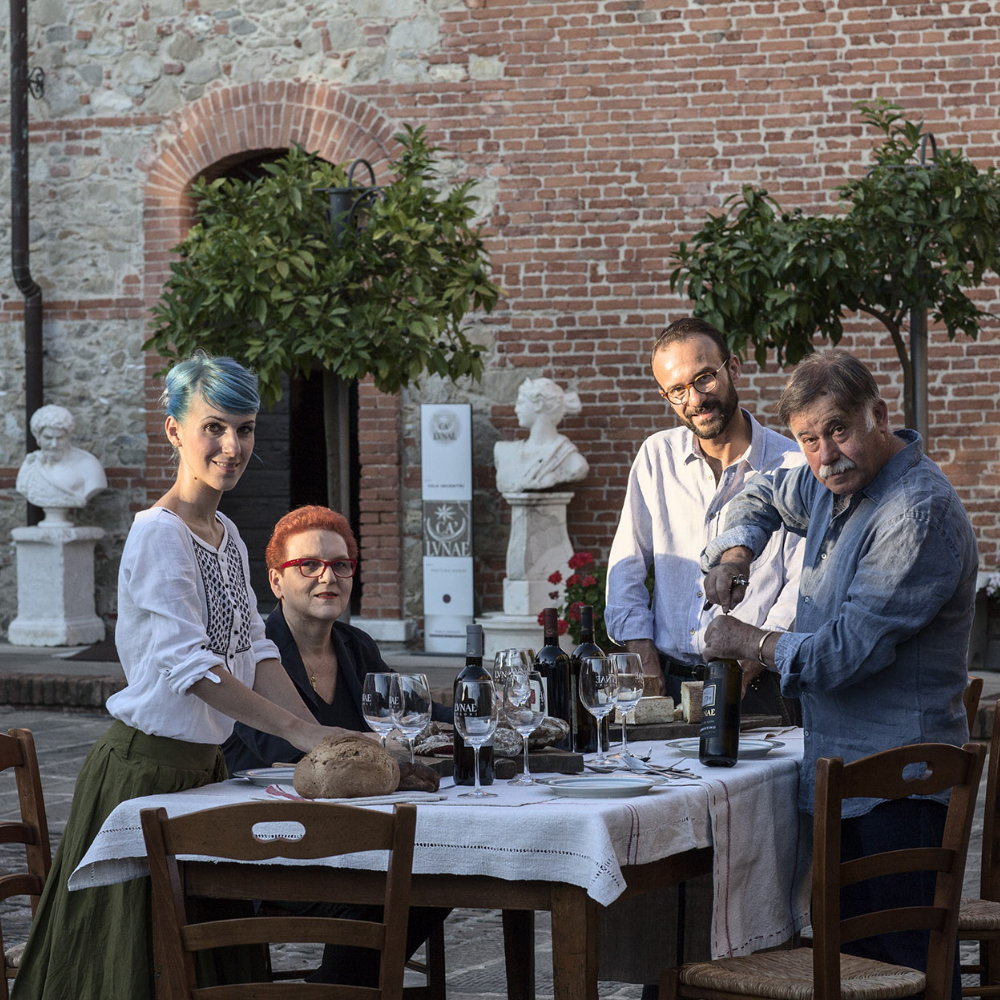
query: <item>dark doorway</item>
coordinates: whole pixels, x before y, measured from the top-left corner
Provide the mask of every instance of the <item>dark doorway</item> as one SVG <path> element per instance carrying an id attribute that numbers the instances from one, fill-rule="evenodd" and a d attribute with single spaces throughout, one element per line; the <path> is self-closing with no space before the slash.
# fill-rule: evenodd
<path id="1" fill-rule="evenodd" d="M 223 497 L 220 507 L 237 525 L 248 550 L 252 585 L 262 614 L 270 611 L 275 603 L 268 580 L 264 552 L 275 522 L 292 508 L 308 504 L 328 504 L 322 373 L 317 372 L 282 381 L 282 398 L 271 408 L 263 408 L 257 422 L 255 455 L 237 487 Z M 266 175 L 261 166 L 281 157 L 285 150 L 264 150 L 214 165 L 204 175 L 210 178 L 229 176 L 252 181 Z M 343 512 L 356 532 L 358 528 L 360 466 L 358 454 L 358 407 L 356 382 L 350 385 L 350 510 Z M 352 592 L 351 614 L 360 613 L 363 568 L 359 568 Z"/>

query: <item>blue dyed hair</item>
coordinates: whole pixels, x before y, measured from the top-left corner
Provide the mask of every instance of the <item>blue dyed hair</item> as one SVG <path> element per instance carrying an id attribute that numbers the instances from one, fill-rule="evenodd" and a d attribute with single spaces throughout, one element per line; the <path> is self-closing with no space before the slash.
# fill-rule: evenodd
<path id="1" fill-rule="evenodd" d="M 165 386 L 160 400 L 168 415 L 181 422 L 187 414 L 193 394 L 198 393 L 211 405 L 227 412 L 238 414 L 256 413 L 260 408 L 257 376 L 230 357 L 211 357 L 200 351 L 171 368 L 165 377 Z"/>

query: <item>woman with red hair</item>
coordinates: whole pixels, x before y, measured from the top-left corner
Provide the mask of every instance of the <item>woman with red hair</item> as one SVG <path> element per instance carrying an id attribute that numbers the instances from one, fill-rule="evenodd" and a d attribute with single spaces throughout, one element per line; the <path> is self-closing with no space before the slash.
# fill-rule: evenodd
<path id="1" fill-rule="evenodd" d="M 362 630 L 337 620 L 350 602 L 358 551 L 355 537 L 345 517 L 324 506 L 306 506 L 291 511 L 278 521 L 266 548 L 266 560 L 271 588 L 280 605 L 267 618 L 265 633 L 278 647 L 281 662 L 313 716 L 324 726 L 359 732 L 370 732 L 362 714 L 361 695 L 364 676 L 370 671 L 388 671 L 375 642 Z M 239 769 L 297 762 L 303 754 L 284 739 L 239 723 L 223 748 L 230 774 Z M 321 966 L 307 978 L 309 982 L 367 986 L 378 986 L 378 954 L 364 949 L 326 945 Z M 446 917 L 449 910 L 413 907 L 409 917 L 407 952 L 410 956 Z M 378 909 L 331 903 L 306 904 L 286 902 L 283 907 L 298 913 L 337 917 L 381 919 Z M 451 722 L 453 717 L 450 709 L 435 703 L 432 718 Z"/>
<path id="2" fill-rule="evenodd" d="M 349 605 L 358 558 L 357 541 L 346 518 L 327 507 L 312 505 L 292 510 L 277 522 L 265 551 L 270 585 L 279 604 L 266 621 L 266 634 L 278 647 L 282 664 L 314 717 L 324 726 L 357 732 L 370 732 L 362 714 L 361 693 L 366 673 L 389 671 L 373 639 L 362 630 L 337 620 Z M 280 762 L 295 763 L 303 754 L 283 739 L 239 723 L 223 748 L 230 772 Z M 451 721 L 449 709 L 435 703 L 433 719 Z"/>

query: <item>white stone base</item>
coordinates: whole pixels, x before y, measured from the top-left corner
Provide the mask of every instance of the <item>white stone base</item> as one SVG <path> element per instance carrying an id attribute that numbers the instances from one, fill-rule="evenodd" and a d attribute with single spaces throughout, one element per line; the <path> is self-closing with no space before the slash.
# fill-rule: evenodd
<path id="1" fill-rule="evenodd" d="M 350 624 L 364 631 L 377 642 L 398 643 L 406 643 L 416 635 L 416 622 L 411 619 L 372 619 L 353 615 L 350 619 Z"/>
<path id="2" fill-rule="evenodd" d="M 8 639 L 11 644 L 25 646 L 63 646 L 88 645 L 103 639 L 105 635 L 104 623 L 95 613 L 94 586 L 94 545 L 105 533 L 97 527 L 47 526 L 13 528 L 12 534 L 17 550 L 18 614 L 9 627 Z"/>
<path id="3" fill-rule="evenodd" d="M 509 648 L 530 648 L 537 651 L 543 643 L 543 630 L 536 615 L 508 615 L 500 613 L 489 613 L 476 618 L 477 623 L 482 625 L 484 637 L 484 664 L 490 666 L 497 651 Z"/>

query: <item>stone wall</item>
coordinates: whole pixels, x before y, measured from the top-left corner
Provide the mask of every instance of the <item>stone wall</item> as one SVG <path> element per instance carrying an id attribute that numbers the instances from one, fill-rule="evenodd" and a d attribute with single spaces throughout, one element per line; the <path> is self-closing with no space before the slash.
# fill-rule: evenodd
<path id="1" fill-rule="evenodd" d="M 477 177 L 495 275 L 507 294 L 493 315 L 476 319 L 475 335 L 490 351 L 482 386 L 422 384 L 389 401 L 362 386 L 362 553 L 366 566 L 365 617 L 420 614 L 418 406 L 423 400 L 470 400 L 475 413 L 477 597 L 481 610 L 499 608 L 507 514 L 492 487 L 491 444 L 517 433 L 512 404 L 521 378 L 545 374 L 579 391 L 585 409 L 561 427 L 586 453 L 592 470 L 569 509 L 571 539 L 579 547 L 606 554 L 620 508 L 628 466 L 641 439 L 667 421 L 645 364 L 651 333 L 686 308 L 669 290 L 670 251 L 743 183 L 762 183 L 787 206 L 834 209 L 834 185 L 864 170 L 875 136 L 861 132 L 852 102 L 884 95 L 925 116 L 941 147 L 962 147 L 981 168 L 1000 160 L 998 34 L 1000 18 L 989 0 L 887 4 L 873 0 L 755 0 L 734 4 L 679 0 L 319 0 L 308 5 L 252 0 L 236 5 L 215 0 L 33 1 L 29 6 L 29 60 L 47 73 L 45 97 L 31 102 L 31 267 L 45 294 L 45 400 L 70 407 L 78 419 L 77 441 L 108 466 L 111 488 L 83 516 L 109 533 L 99 553 L 98 611 L 114 618 L 113 572 L 131 513 L 161 491 L 169 476 L 151 379 L 157 362 L 141 355 L 144 325 L 167 272 L 170 251 L 192 218 L 185 190 L 194 176 L 242 154 L 299 142 L 331 159 L 391 155 L 391 134 L 403 123 L 424 124 L 451 160 L 447 175 Z M 957 486 L 978 530 L 984 565 L 994 565 L 1000 540 L 997 391 L 1000 380 L 1000 334 L 989 324 L 974 343 L 933 334 L 930 355 L 932 452 Z M 11 487 L 24 450 L 21 298 L 4 271 L 0 292 L 0 629 L 14 616 L 14 576 L 8 530 L 23 521 L 24 506 Z M 880 327 L 858 319 L 844 342 L 875 367 L 898 423 L 900 384 L 896 355 Z M 762 372 L 747 364 L 742 399 L 766 417 L 783 380 L 771 364 Z M 0 121 L 0 189 L 9 205 L 8 129 Z M 1000 284 L 993 275 L 977 299 L 997 309 Z M 8 88 L 8 32 L 2 31 L 0 86 Z"/>

